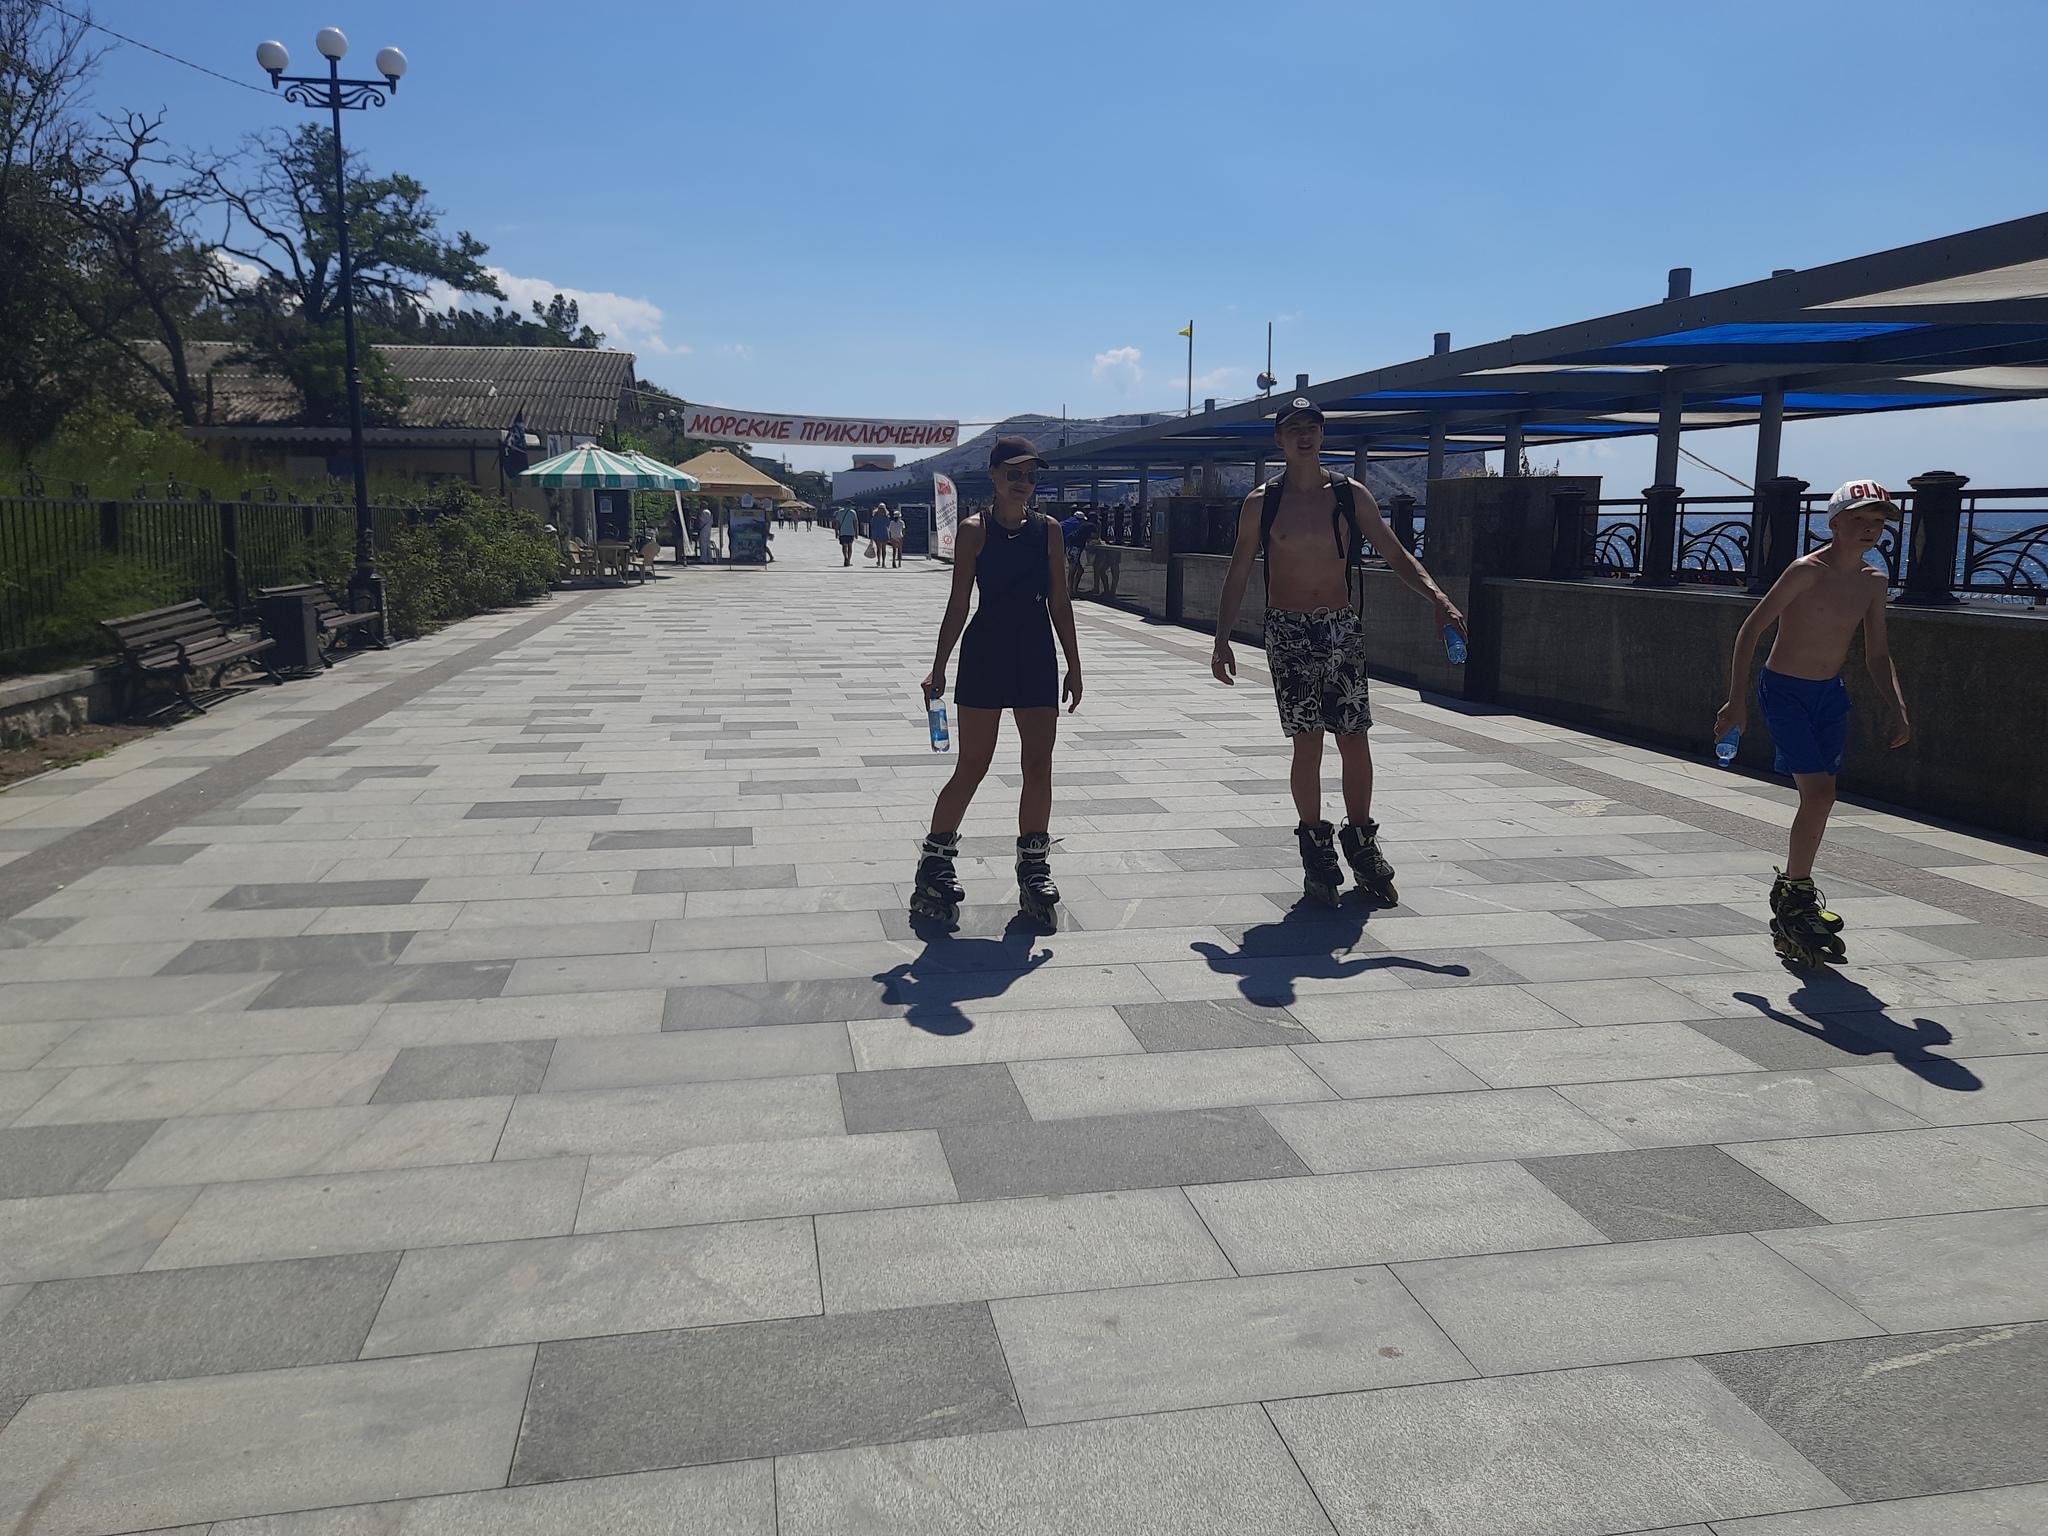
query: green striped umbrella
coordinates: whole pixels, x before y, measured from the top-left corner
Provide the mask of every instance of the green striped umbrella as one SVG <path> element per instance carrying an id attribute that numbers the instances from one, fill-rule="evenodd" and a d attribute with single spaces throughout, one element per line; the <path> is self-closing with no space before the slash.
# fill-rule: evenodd
<path id="1" fill-rule="evenodd" d="M 700 483 L 691 476 L 638 453 L 615 453 L 593 445 L 581 445 L 520 473 L 523 482 L 558 488 L 695 491 Z"/>

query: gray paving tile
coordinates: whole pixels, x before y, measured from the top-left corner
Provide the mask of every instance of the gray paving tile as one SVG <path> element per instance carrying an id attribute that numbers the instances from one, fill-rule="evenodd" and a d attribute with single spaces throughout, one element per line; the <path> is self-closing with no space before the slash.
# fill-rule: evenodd
<path id="1" fill-rule="evenodd" d="M 816 1223 L 820 1268 L 827 1312 L 855 1311 L 1229 1276 L 1231 1267 L 1180 1190 L 1162 1189 L 937 1205 L 820 1216 Z"/>
<path id="2" fill-rule="evenodd" d="M 288 821 L 295 812 L 294 807 L 239 807 L 231 806 L 197 815 L 184 824 L 188 827 L 244 826 L 276 826 Z"/>
<path id="3" fill-rule="evenodd" d="M 393 1104 L 429 1100 L 527 1094 L 538 1092 L 546 1075 L 556 1042 L 550 1039 L 407 1048 L 401 1049 L 370 1099 L 373 1104 Z"/>
<path id="4" fill-rule="evenodd" d="M 756 1142 L 840 1134 L 844 1129 L 835 1077 L 814 1076 L 659 1085 L 537 1094 L 516 1100 L 499 1147 L 499 1160 L 609 1153 L 655 1155 L 684 1147 L 723 1143 Z"/>
<path id="5" fill-rule="evenodd" d="M 1974 959 L 1998 959 L 2048 955 L 2048 940 L 1981 923 L 1958 923 L 1920 926 L 1899 925 L 1892 931 Z"/>
<path id="6" fill-rule="evenodd" d="M 2048 1528 L 2048 1482 L 1821 1510 L 1805 1511 L 1718 1523 L 1715 1536 L 2031 1536 Z"/>
<path id="7" fill-rule="evenodd" d="M 555 799 L 517 801 L 485 801 L 474 804 L 463 814 L 465 820 L 591 817 L 613 816 L 619 814 L 621 801 L 613 799 Z"/>
<path id="8" fill-rule="evenodd" d="M 1030 1120 L 1031 1115 L 1006 1064 L 987 1063 L 840 1074 L 838 1083 L 847 1131 L 854 1133 L 918 1129 Z"/>
<path id="9" fill-rule="evenodd" d="M 643 869 L 637 872 L 633 887 L 634 895 L 697 892 L 774 889 L 794 889 L 798 884 L 795 865 L 749 865 L 729 867 Z"/>
<path id="10" fill-rule="evenodd" d="M 1813 1021 L 1788 1018 L 1751 1018 L 1727 1017 L 1690 1020 L 1686 1026 L 1746 1057 L 1761 1068 L 1778 1072 L 1858 1064 L 1888 1050 L 1868 1035 L 1847 1027 L 1843 1016 Z"/>
<path id="11" fill-rule="evenodd" d="M 1622 907 L 1562 913 L 1566 920 L 1603 940 L 1654 940 L 1666 938 L 1701 938 L 1765 932 L 1768 928 L 1767 918 L 1719 903 Z"/>
<path id="12" fill-rule="evenodd" d="M 1043 1123 L 945 1127 L 939 1133 L 963 1200 L 1144 1188 L 1245 1179 L 1271 1179 L 1306 1173 L 1307 1169 L 1258 1111 L 1248 1108 L 1232 1107 L 1143 1114 L 1094 1116 Z"/>
<path id="13" fill-rule="evenodd" d="M 1013 1063 L 1010 1070 L 1032 1114 L 1040 1120 L 1212 1108 L 1231 1105 L 1299 1102 L 1332 1098 L 1332 1090 L 1287 1047 L 1263 1046 L 1242 1048 Z"/>
<path id="14" fill-rule="evenodd" d="M 579 1232 L 951 1202 L 958 1196 L 936 1134 L 922 1130 L 728 1144 L 685 1149 L 659 1157 L 594 1157 L 578 1215 Z"/>
<path id="15" fill-rule="evenodd" d="M 1402 990 L 1303 996 L 1289 1006 L 1296 1019 L 1325 1041 L 1569 1027 L 1575 1020 L 1531 996 L 1524 986 L 1502 985 L 1443 990 Z"/>
<path id="16" fill-rule="evenodd" d="M 2048 1206 L 2048 1144 L 2017 1126 L 1992 1125 L 1749 1143 L 1728 1148 L 1730 1154 L 1812 1208 L 1825 1221 L 1844 1222 L 2024 1206 Z"/>
<path id="17" fill-rule="evenodd" d="M 748 1078 L 814 1075 L 852 1071 L 854 1064 L 845 1027 L 837 1022 L 665 1033 L 574 1037 L 557 1041 L 542 1088 L 550 1092 Z"/>
<path id="18" fill-rule="evenodd" d="M 1385 1269 L 1377 1267 L 1264 1277 L 1186 1282 L 998 1301 L 991 1308 L 1025 1416 L 1034 1425 L 1461 1378 L 1474 1372 L 1408 1293 Z"/>
<path id="19" fill-rule="evenodd" d="M 1011 1536 L 1210 1536 L 1328 1536 L 1330 1527 L 1271 1425 L 1256 1407 L 1240 1407 L 965 1436 L 785 1458 L 777 1464 L 777 1504 L 781 1536 L 961 1536 L 989 1531 Z"/>
<path id="20" fill-rule="evenodd" d="M 1758 1234 L 1759 1239 L 1894 1332 L 2012 1322 L 2048 1317 L 2048 1208 L 1915 1217 Z"/>
<path id="21" fill-rule="evenodd" d="M 900 1016 L 907 1011 L 905 1005 L 885 1000 L 886 986 L 869 978 L 684 987 L 670 988 L 663 1024 L 664 1030 L 690 1030 L 869 1019 Z"/>
<path id="22" fill-rule="evenodd" d="M 1837 1068 L 1836 1075 L 1932 1124 L 1962 1124 L 2033 1119 L 2048 1115 L 2048 1054 L 1914 1061 Z"/>
<path id="23" fill-rule="evenodd" d="M 1631 1143 L 1640 1146 L 1698 1144 L 1913 1128 L 1926 1124 L 1920 1118 L 1825 1071 L 1715 1075 L 1561 1086 L 1558 1092 Z"/>
<path id="24" fill-rule="evenodd" d="M 1431 1041 L 1410 1036 L 1297 1046 L 1294 1053 L 1343 1098 L 1373 1098 L 1483 1089 L 1489 1086 Z"/>
<path id="25" fill-rule="evenodd" d="M 202 844 L 169 844 L 153 843 L 134 849 L 108 861 L 110 867 L 133 867 L 172 866 L 184 863 L 202 849 Z"/>
<path id="26" fill-rule="evenodd" d="M 1441 1047 L 1492 1087 L 1513 1087 L 1744 1071 L 1750 1061 L 1679 1023 L 1648 1023 L 1459 1035 L 1443 1038 Z"/>
<path id="27" fill-rule="evenodd" d="M 512 1102 L 500 1097 L 394 1105 L 349 1105 L 179 1117 L 166 1121 L 110 1184 L 111 1189 L 209 1183 L 490 1161 Z"/>
<path id="28" fill-rule="evenodd" d="M 971 1304 L 844 1316 L 792 1319 L 541 1345 L 510 1480 L 519 1484 L 1014 1427 L 1021 1419 L 986 1306 Z"/>
<path id="29" fill-rule="evenodd" d="M 247 1005 L 251 1011 L 377 1003 L 424 1002 L 498 997 L 502 992 L 515 964 L 510 961 L 448 961 L 370 969 L 339 967 L 286 971 Z"/>
<path id="30" fill-rule="evenodd" d="M 140 1269 L 193 1202 L 196 1193 L 191 1187 L 134 1191 L 111 1191 L 0 1201 L 0 1284 L 126 1273 Z"/>
<path id="31" fill-rule="evenodd" d="M 601 832 L 594 835 L 587 846 L 591 852 L 713 847 L 746 847 L 754 845 L 752 829 L 747 827 L 709 827 L 703 828 L 641 829 Z"/>
<path id="32" fill-rule="evenodd" d="M 1120 1005 L 1116 1011 L 1147 1051 L 1164 1052 L 1312 1042 L 1317 1036 L 1295 1021 L 1287 1008 L 1229 1000 Z"/>
<path id="33" fill-rule="evenodd" d="M 95 1388 L 33 1397 L 6 1429 L 0 1467 L 0 1522 L 55 1533 L 154 1530 L 238 1517 L 500 1485 L 512 1452 L 534 1355 L 528 1347 Z"/>
<path id="34" fill-rule="evenodd" d="M 214 1185 L 203 1192 L 147 1262 L 155 1270 L 565 1234 L 572 1226 L 584 1170 L 580 1159 L 486 1164 L 330 1175 Z M 163 1197 L 174 1191 L 135 1192 Z"/>
<path id="35" fill-rule="evenodd" d="M 857 794 L 861 792 L 860 780 L 853 778 L 818 778 L 814 779 L 781 779 L 744 782 L 737 786 L 741 795 L 754 797 L 823 794 Z"/>
<path id="36" fill-rule="evenodd" d="M 514 781 L 512 788 L 565 788 L 596 787 L 602 784 L 607 775 L 603 773 L 580 772 L 576 773 L 519 775 Z"/>
<path id="37" fill-rule="evenodd" d="M 774 1464 L 764 1460 L 572 1481 L 223 1522 L 212 1527 L 210 1536 L 557 1536 L 570 1531 L 602 1532 L 604 1536 L 775 1536 Z"/>
<path id="38" fill-rule="evenodd" d="M 321 1364 L 355 1359 L 399 1261 L 396 1252 L 43 1282 L 0 1320 L 0 1381 L 10 1393 L 62 1392 L 116 1384 Z"/>
<path id="39" fill-rule="evenodd" d="M 1525 1168 L 1612 1240 L 1627 1242 L 1818 1225 L 1823 1217 L 1719 1148 L 1710 1147 L 1668 1147 L 1522 1159 Z"/>
<path id="40" fill-rule="evenodd" d="M 160 975 L 227 974 L 278 971 L 380 967 L 393 964 L 416 934 L 414 930 L 202 940 L 188 944 L 156 972 Z"/>
<path id="41" fill-rule="evenodd" d="M 2035 1324 L 1971 1331 L 1926 1333 L 1721 1354 L 1702 1362 L 1740 1399 L 1851 1497 L 1862 1500 L 1889 1499 L 2048 1479 L 2048 1439 L 2039 1430 L 2048 1415 L 2048 1325 Z"/>
<path id="42" fill-rule="evenodd" d="M 807 1220 L 780 1220 L 605 1233 L 417 1250 L 406 1255 L 361 1348 L 364 1358 L 819 1314 L 822 1310 L 813 1237 Z"/>
<path id="43" fill-rule="evenodd" d="M 1514 1163 L 1489 1163 L 1334 1174 L 1293 1181 L 1204 1185 L 1187 1191 L 1190 1199 L 1241 1275 L 1605 1242 L 1600 1233 Z"/>
<path id="44" fill-rule="evenodd" d="M 1547 1087 L 1393 1097 L 1350 1103 L 1271 1106 L 1261 1111 L 1313 1172 L 1326 1173 L 1619 1150 L 1628 1143 Z"/>
<path id="45" fill-rule="evenodd" d="M 1535 857 L 1461 860 L 1459 865 L 1491 883 L 1571 882 L 1597 882 L 1606 880 L 1638 878 L 1638 872 L 1608 857 L 1560 855 Z"/>
<path id="46" fill-rule="evenodd" d="M 214 910 L 275 910 L 279 909 L 401 905 L 411 902 L 426 882 L 415 879 L 382 879 L 374 880 L 297 883 L 265 883 L 237 885 L 213 903 Z"/>
<path id="47" fill-rule="evenodd" d="M 138 1120 L 45 1125 L 0 1129 L 0 1199 L 80 1193 L 102 1189 L 155 1132 L 162 1121 Z"/>
<path id="48" fill-rule="evenodd" d="M 1841 1502 L 1842 1493 L 1766 1427 L 1697 1363 L 1680 1361 L 1555 1372 L 1529 1376 L 1408 1387 L 1276 1403 L 1268 1411 L 1333 1521 L 1348 1536 L 1406 1536 L 1429 1530 L 1468 1536 L 1595 1536 Z"/>
<path id="49" fill-rule="evenodd" d="M 77 917 L 44 917 L 34 918 L 14 917 L 0 921 L 0 950 L 22 948 L 43 942 L 60 934 L 81 920 Z M 56 835 L 67 835 L 60 828 Z"/>

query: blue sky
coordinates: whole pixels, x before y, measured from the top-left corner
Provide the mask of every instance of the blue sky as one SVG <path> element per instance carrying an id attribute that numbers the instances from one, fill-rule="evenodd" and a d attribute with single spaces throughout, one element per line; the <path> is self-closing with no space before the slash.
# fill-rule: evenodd
<path id="1" fill-rule="evenodd" d="M 1249 394 L 1274 320 L 1276 372 L 1328 378 L 1421 355 L 1441 329 L 1463 346 L 1660 299 L 1667 267 L 1692 265 L 1698 292 L 2042 210 L 2048 98 L 2039 88 L 2048 6 L 1980 0 L 1958 5 L 1819 0 L 1439 5 L 1150 3 L 954 4 L 398 4 L 383 0 L 101 0 L 92 13 L 108 26 L 262 87 L 254 45 L 275 36 L 308 66 L 319 26 L 340 25 L 365 73 L 378 46 L 403 46 L 413 66 L 395 103 L 346 124 L 373 165 L 420 176 L 454 226 L 483 238 L 519 293 L 570 290 L 650 378 L 694 400 L 768 410 L 985 419 L 1021 410 L 1086 414 L 1178 407 L 1185 387 L 1180 325 L 1196 320 L 1196 396 Z M 1988 485 L 2048 483 L 2047 409 L 2027 403 L 1787 429 L 1785 467 L 1818 483 L 1950 466 Z M 167 108 L 178 139 L 212 146 L 307 113 L 119 46 L 101 66 L 97 106 Z M 1649 449 L 1629 443 L 1563 450 L 1564 467 L 1647 483 Z M 1688 447 L 1748 478 L 1750 433 L 1689 433 Z"/>

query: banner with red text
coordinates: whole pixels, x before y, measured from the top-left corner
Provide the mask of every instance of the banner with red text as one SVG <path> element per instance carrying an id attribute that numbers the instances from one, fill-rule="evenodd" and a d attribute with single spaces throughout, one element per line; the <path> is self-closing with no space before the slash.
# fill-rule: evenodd
<path id="1" fill-rule="evenodd" d="M 957 489 L 948 476 L 933 474 L 934 491 L 935 531 L 932 552 L 936 557 L 951 560 L 954 556 L 958 516 Z"/>
<path id="2" fill-rule="evenodd" d="M 687 405 L 684 412 L 684 435 L 703 440 L 794 446 L 893 448 L 912 450 L 940 449 L 956 445 L 959 438 L 958 421 L 857 419 L 742 411 L 726 407 Z"/>

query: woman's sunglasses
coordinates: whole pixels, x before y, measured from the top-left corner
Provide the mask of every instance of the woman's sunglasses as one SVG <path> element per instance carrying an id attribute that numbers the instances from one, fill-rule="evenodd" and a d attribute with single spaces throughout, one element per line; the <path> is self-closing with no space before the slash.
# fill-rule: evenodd
<path id="1" fill-rule="evenodd" d="M 1035 483 L 1039 476 L 1039 472 L 1035 470 L 1013 470 L 1005 470 L 1005 477 L 1006 481 L 1013 484 L 1024 483 Z"/>

